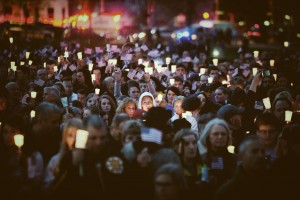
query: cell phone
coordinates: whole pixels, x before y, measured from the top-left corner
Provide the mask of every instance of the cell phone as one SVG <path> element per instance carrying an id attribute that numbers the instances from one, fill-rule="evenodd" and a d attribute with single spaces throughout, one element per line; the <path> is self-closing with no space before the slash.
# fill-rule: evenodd
<path id="1" fill-rule="evenodd" d="M 267 77 L 271 75 L 270 70 L 266 70 L 262 71 L 262 77 Z"/>

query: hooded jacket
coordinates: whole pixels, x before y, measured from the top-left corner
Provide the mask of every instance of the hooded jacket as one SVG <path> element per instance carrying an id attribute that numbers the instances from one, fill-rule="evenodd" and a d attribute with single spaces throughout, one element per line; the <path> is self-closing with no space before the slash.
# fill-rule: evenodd
<path id="1" fill-rule="evenodd" d="M 143 92 L 139 98 L 138 105 L 138 109 L 142 109 L 142 101 L 143 97 L 148 96 L 152 98 L 153 103 L 153 107 L 156 107 L 156 103 L 154 98 L 152 94 L 148 92 L 144 92 L 144 94 Z"/>

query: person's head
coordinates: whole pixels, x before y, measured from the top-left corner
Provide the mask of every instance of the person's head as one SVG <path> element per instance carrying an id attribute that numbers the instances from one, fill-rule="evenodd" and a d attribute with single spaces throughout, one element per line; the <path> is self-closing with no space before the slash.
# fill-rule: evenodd
<path id="1" fill-rule="evenodd" d="M 121 143 L 122 137 L 121 132 L 123 128 L 125 122 L 131 119 L 129 117 L 126 113 L 117 113 L 114 117 L 111 124 L 110 129 L 110 133 L 113 138 Z"/>
<path id="2" fill-rule="evenodd" d="M 16 114 L 12 114 L 12 115 L 7 116 L 2 123 L 2 125 L 1 125 L 3 128 L 1 137 L 3 137 L 4 145 L 9 148 L 15 148 L 14 137 L 16 134 L 20 134 L 25 135 L 26 133 L 26 127 L 25 122 L 21 115 Z"/>
<path id="3" fill-rule="evenodd" d="M 63 133 L 62 142 L 64 146 L 65 144 L 67 148 L 71 150 L 72 149 L 74 148 L 75 143 L 76 133 L 78 129 L 84 129 L 83 123 L 81 119 L 75 118 L 73 118 L 64 123 Z"/>
<path id="4" fill-rule="evenodd" d="M 218 117 L 224 119 L 229 125 L 231 130 L 237 130 L 241 128 L 242 126 L 242 119 L 244 111 L 244 109 L 243 108 L 239 108 L 236 106 L 229 104 L 223 106 L 218 110 L 217 115 Z"/>
<path id="5" fill-rule="evenodd" d="M 39 69 L 37 72 L 37 78 L 43 80 L 43 81 L 47 81 L 48 79 L 48 74 L 46 69 Z"/>
<path id="6" fill-rule="evenodd" d="M 166 95 L 166 100 L 168 104 L 172 105 L 172 103 L 175 97 L 180 95 L 180 91 L 178 90 L 179 89 L 173 86 L 169 86 L 171 87 L 167 88 Z"/>
<path id="7" fill-rule="evenodd" d="M 225 104 L 228 99 L 228 89 L 224 87 L 218 87 L 215 91 L 215 99 L 216 103 Z"/>
<path id="8" fill-rule="evenodd" d="M 45 87 L 43 91 L 43 101 L 46 102 L 52 103 L 56 103 L 60 101 L 60 95 L 58 90 L 54 87 Z"/>
<path id="9" fill-rule="evenodd" d="M 94 75 L 95 73 L 95 81 L 97 82 L 101 82 L 102 74 L 100 68 L 94 68 L 92 72 L 93 72 Z"/>
<path id="10" fill-rule="evenodd" d="M 46 70 L 48 75 L 48 77 L 52 77 L 54 74 L 54 69 L 55 63 L 53 61 L 49 61 L 46 66 Z"/>
<path id="11" fill-rule="evenodd" d="M 114 78 L 110 76 L 108 77 L 107 77 L 103 80 L 102 84 L 105 90 L 110 93 L 113 94 L 114 94 Z"/>
<path id="12" fill-rule="evenodd" d="M 181 94 L 183 90 L 183 79 L 179 76 L 175 76 L 174 78 L 174 82 L 173 86 L 177 88 L 178 88 L 178 89 L 180 92 Z"/>
<path id="13" fill-rule="evenodd" d="M 140 79 L 139 84 L 140 92 L 141 94 L 145 92 L 149 92 L 149 88 L 147 83 L 145 82 L 147 81 L 141 80 Z"/>
<path id="14" fill-rule="evenodd" d="M 286 121 L 285 120 L 285 111 L 294 109 L 292 107 L 292 103 L 288 98 L 284 97 L 278 97 L 280 98 L 275 98 L 272 104 L 272 110 L 274 114 L 277 118 L 279 120 L 282 122 Z"/>
<path id="15" fill-rule="evenodd" d="M 106 126 L 102 119 L 99 117 L 95 115 L 92 115 L 90 116 L 84 120 L 84 125 L 86 129 L 89 133 L 88 137 L 87 144 L 86 143 L 87 150 L 96 155 L 102 154 L 106 145 L 108 141 L 107 135 Z"/>
<path id="16" fill-rule="evenodd" d="M 219 71 L 218 67 L 214 66 L 210 66 L 212 67 L 209 67 L 208 72 L 209 77 L 211 77 L 214 79 L 212 81 L 213 83 L 218 81 L 219 79 Z"/>
<path id="17" fill-rule="evenodd" d="M 272 87 L 273 89 L 273 87 L 275 83 L 274 79 L 270 76 L 267 76 L 263 78 L 262 83 L 262 87 L 267 90 L 270 90 Z"/>
<path id="18" fill-rule="evenodd" d="M 206 74 L 202 74 L 199 78 L 199 86 L 200 88 L 203 84 L 204 85 L 208 83 L 208 77 L 210 77 Z"/>
<path id="19" fill-rule="evenodd" d="M 197 154 L 197 142 L 198 138 L 196 134 L 192 130 L 188 129 L 182 129 L 176 133 L 173 139 L 173 142 L 175 150 L 181 157 L 183 160 L 183 161 L 195 159 Z"/>
<path id="20" fill-rule="evenodd" d="M 256 133 L 260 142 L 267 148 L 274 148 L 276 144 L 279 130 L 280 123 L 279 121 L 273 113 L 265 113 L 258 115 L 255 120 L 256 132 Z"/>
<path id="21" fill-rule="evenodd" d="M 97 105 L 97 100 L 94 96 L 95 94 L 94 93 L 90 93 L 86 98 L 86 107 L 88 107 L 89 108 Z"/>
<path id="22" fill-rule="evenodd" d="M 156 105 L 156 103 L 152 94 L 148 92 L 144 92 L 144 94 L 143 92 L 139 98 L 138 105 L 138 109 L 142 109 L 143 111 L 148 112 L 150 108 L 155 107 Z"/>
<path id="23" fill-rule="evenodd" d="M 141 133 L 142 124 L 138 121 L 134 120 L 129 120 L 125 122 L 124 123 L 122 129 L 122 141 L 123 145 L 124 145 L 131 142 L 135 141 L 140 137 Z"/>
<path id="24" fill-rule="evenodd" d="M 158 200 L 174 200 L 181 196 L 186 191 L 187 187 L 187 185 L 185 177 L 182 169 L 179 165 L 172 163 L 168 164 L 166 164 L 160 167 L 156 172 L 154 176 L 154 183 L 155 195 Z"/>
<path id="25" fill-rule="evenodd" d="M 216 152 L 221 150 L 225 150 L 231 143 L 231 133 L 228 125 L 226 121 L 222 119 L 215 118 L 207 123 L 200 136 L 199 145 L 200 154 L 204 154 L 210 151 Z"/>
<path id="26" fill-rule="evenodd" d="M 282 74 L 278 74 L 278 77 L 276 81 L 276 86 L 279 87 L 287 88 L 289 85 L 289 81 L 287 77 Z"/>
<path id="27" fill-rule="evenodd" d="M 130 80 L 132 81 L 128 81 L 128 95 L 129 97 L 134 99 L 137 100 L 138 100 L 138 99 L 140 95 L 140 90 L 139 85 L 136 81 Z"/>
<path id="28" fill-rule="evenodd" d="M 53 130 L 59 127 L 60 124 L 62 111 L 61 110 L 57 105 L 51 103 L 45 102 L 43 102 L 39 104 L 35 109 L 36 114 L 35 115 L 35 122 L 34 126 L 40 129 L 45 130 Z"/>
<path id="29" fill-rule="evenodd" d="M 67 77 L 63 79 L 63 82 L 62 82 L 65 89 L 65 95 L 68 96 L 68 97 L 72 95 L 73 91 L 73 86 L 72 79 L 69 77 Z"/>
<path id="30" fill-rule="evenodd" d="M 177 76 L 181 76 L 182 78 L 185 74 L 186 76 L 186 70 L 184 66 L 185 65 L 180 64 L 176 66 L 175 76 L 176 75 Z"/>
<path id="31" fill-rule="evenodd" d="M 176 96 L 173 101 L 172 105 L 173 105 L 174 112 L 178 115 L 181 115 L 184 111 L 182 108 L 182 103 L 185 97 L 183 96 Z"/>
<path id="32" fill-rule="evenodd" d="M 82 105 L 83 106 L 87 105 L 86 104 L 88 92 L 83 89 L 79 89 L 81 90 L 78 90 L 77 95 L 78 100 Z"/>
<path id="33" fill-rule="evenodd" d="M 245 171 L 251 175 L 259 175 L 263 172 L 265 172 L 266 168 L 265 152 L 264 147 L 256 137 L 251 137 L 247 138 L 240 144 L 239 149 L 238 155 L 241 162 L 241 165 Z"/>
<path id="34" fill-rule="evenodd" d="M 131 118 L 133 117 L 134 113 L 137 108 L 137 105 L 135 100 L 131 98 L 127 97 L 128 98 L 123 99 L 123 101 L 118 107 L 116 111 L 116 113 L 125 113 Z"/>
<path id="35" fill-rule="evenodd" d="M 6 84 L 5 87 L 9 93 L 10 98 L 15 100 L 19 100 L 20 98 L 20 90 L 19 85 L 15 82 L 10 82 Z"/>
<path id="36" fill-rule="evenodd" d="M 62 97 L 65 95 L 65 90 L 64 86 L 62 82 L 57 82 L 51 87 L 55 87 L 59 92 L 61 98 Z"/>
<path id="37" fill-rule="evenodd" d="M 208 100 L 208 99 L 205 93 L 204 92 L 200 92 L 197 96 L 197 97 L 201 102 L 200 108 L 203 108 L 206 103 Z"/>
<path id="38" fill-rule="evenodd" d="M 82 70 L 81 70 L 79 71 L 78 71 L 76 75 L 77 75 L 77 80 L 80 85 L 84 85 L 85 83 L 85 78 L 84 74 Z"/>
<path id="39" fill-rule="evenodd" d="M 115 113 L 116 107 L 116 106 L 113 100 L 109 95 L 104 94 L 100 96 L 99 101 L 99 105 L 100 111 L 101 111 L 108 114 L 109 113 Z"/>

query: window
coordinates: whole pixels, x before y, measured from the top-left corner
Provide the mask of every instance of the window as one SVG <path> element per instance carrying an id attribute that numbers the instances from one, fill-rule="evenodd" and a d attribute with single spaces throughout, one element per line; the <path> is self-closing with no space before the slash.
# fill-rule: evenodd
<path id="1" fill-rule="evenodd" d="M 54 8 L 48 8 L 48 18 L 49 18 L 53 19 L 54 17 Z"/>

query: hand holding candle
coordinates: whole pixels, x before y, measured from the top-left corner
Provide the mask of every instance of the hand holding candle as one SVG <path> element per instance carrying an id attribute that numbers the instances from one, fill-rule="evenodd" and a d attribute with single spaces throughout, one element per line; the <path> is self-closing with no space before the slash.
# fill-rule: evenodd
<path id="1" fill-rule="evenodd" d="M 75 148 L 81 149 L 85 149 L 86 148 L 86 144 L 88 139 L 88 135 L 89 135 L 88 131 L 82 130 L 77 130 L 76 137 Z"/>
<path id="2" fill-rule="evenodd" d="M 34 98 L 32 99 L 36 98 L 37 94 L 37 92 L 33 91 L 31 93 L 31 98 Z"/>

